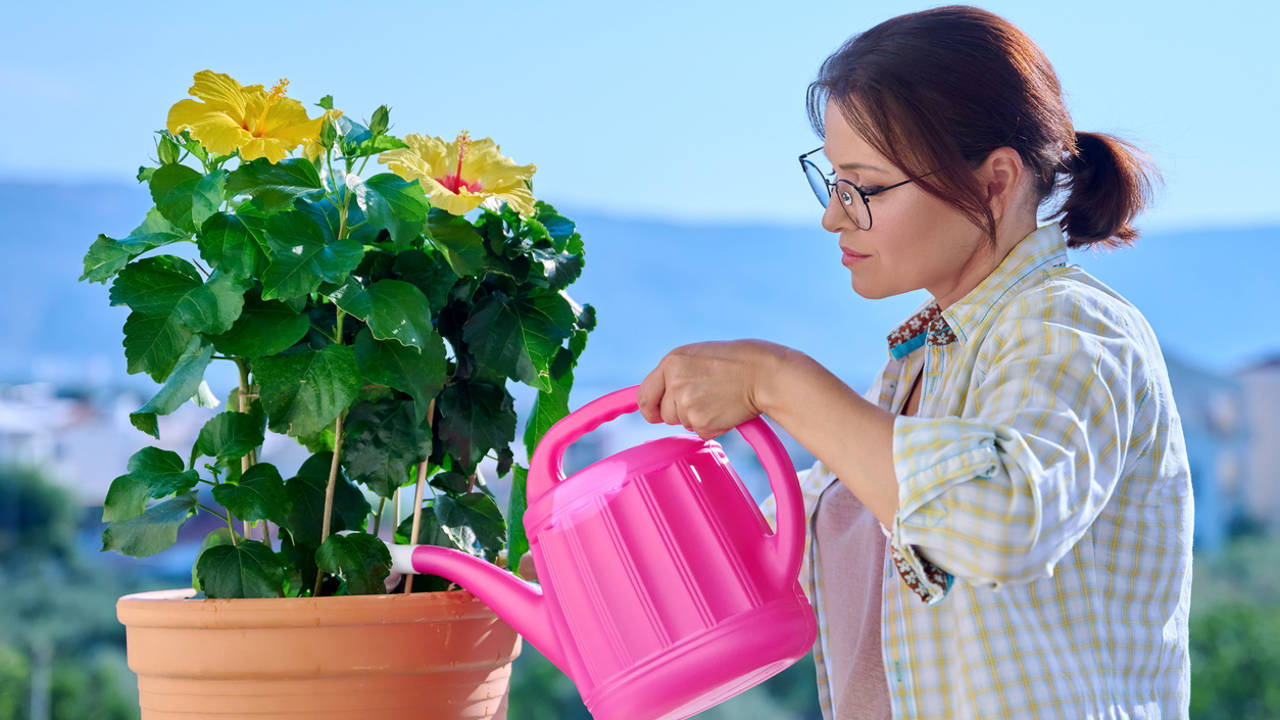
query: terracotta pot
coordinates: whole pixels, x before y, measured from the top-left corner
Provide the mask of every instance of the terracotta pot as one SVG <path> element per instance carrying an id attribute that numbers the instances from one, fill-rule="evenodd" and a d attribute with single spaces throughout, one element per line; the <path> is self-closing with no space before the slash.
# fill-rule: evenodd
<path id="1" fill-rule="evenodd" d="M 521 651 L 520 636 L 468 591 L 310 598 L 195 600 L 191 589 L 130 594 L 117 601 L 117 618 L 126 626 L 128 665 L 138 675 L 142 720 L 209 718 L 384 718 L 391 719 L 505 718 L 511 664 Z"/>

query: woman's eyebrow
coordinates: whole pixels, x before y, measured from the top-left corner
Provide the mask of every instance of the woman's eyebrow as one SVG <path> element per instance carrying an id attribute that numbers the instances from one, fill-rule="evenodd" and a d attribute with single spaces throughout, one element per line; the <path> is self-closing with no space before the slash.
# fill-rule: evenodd
<path id="1" fill-rule="evenodd" d="M 884 170 L 875 166 L 859 163 L 845 163 L 838 165 L 839 169 L 846 170 L 866 170 L 878 172 L 884 172 Z"/>

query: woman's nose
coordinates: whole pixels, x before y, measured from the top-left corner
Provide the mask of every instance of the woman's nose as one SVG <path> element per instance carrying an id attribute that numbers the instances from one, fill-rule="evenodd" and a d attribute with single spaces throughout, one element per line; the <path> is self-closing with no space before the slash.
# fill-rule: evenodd
<path id="1" fill-rule="evenodd" d="M 852 224 L 839 200 L 833 194 L 825 209 L 821 221 L 823 228 L 832 233 L 838 233 Z"/>

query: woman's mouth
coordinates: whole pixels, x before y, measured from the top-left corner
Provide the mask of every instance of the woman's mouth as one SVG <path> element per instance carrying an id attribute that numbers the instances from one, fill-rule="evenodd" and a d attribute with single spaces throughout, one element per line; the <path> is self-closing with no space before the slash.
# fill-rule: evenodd
<path id="1" fill-rule="evenodd" d="M 859 261 L 870 257 L 870 255 L 856 253 L 842 248 L 842 264 L 849 266 Z"/>

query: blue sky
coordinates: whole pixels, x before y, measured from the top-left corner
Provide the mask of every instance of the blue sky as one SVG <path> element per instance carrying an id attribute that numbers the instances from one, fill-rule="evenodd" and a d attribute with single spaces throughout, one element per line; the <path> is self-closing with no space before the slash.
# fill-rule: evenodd
<path id="1" fill-rule="evenodd" d="M 309 105 L 328 93 L 349 114 L 365 118 L 382 102 L 392 107 L 393 132 L 453 136 L 461 128 L 493 138 L 519 163 L 536 163 L 535 194 L 574 208 L 686 221 L 817 224 L 819 210 L 798 170 L 796 155 L 819 144 L 804 118 L 803 95 L 821 60 L 847 37 L 890 16 L 931 6 L 911 2 L 706 3 L 502 2 L 437 4 L 388 0 L 367 11 L 350 2 L 259 2 L 207 4 L 66 2 L 9 4 L 0 32 L 0 99 L 9 111 L 0 115 L 0 178 L 131 181 L 138 165 L 153 152 L 151 131 L 162 127 L 169 106 L 185 96 L 194 72 L 209 67 L 251 85 L 289 78 L 289 94 Z M 1115 132 L 1147 148 L 1163 170 L 1167 183 L 1141 225 L 1149 230 L 1280 223 L 1272 136 L 1280 108 L 1280 65 L 1274 31 L 1280 24 L 1280 3 L 1090 2 L 992 2 L 982 5 L 1013 20 L 1038 42 L 1058 70 L 1077 129 Z"/>

